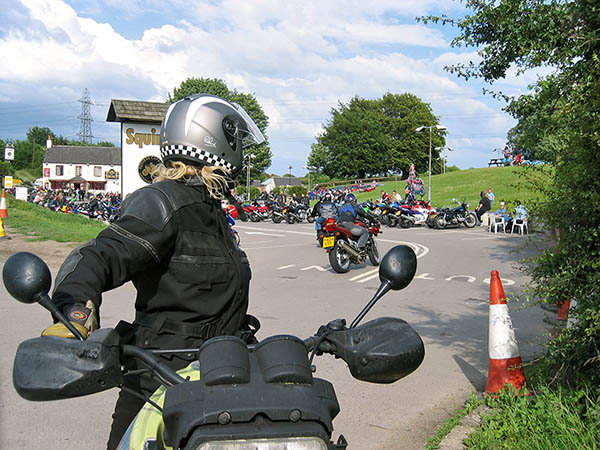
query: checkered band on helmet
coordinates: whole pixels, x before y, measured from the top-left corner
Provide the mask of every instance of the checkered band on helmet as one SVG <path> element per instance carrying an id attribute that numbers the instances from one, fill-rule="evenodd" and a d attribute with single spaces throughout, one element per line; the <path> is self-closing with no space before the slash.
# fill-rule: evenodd
<path id="1" fill-rule="evenodd" d="M 182 145 L 168 145 L 160 149 L 162 159 L 165 160 L 173 156 L 176 156 L 192 158 L 196 160 L 204 161 L 207 165 L 223 167 L 230 171 L 234 170 L 235 168 L 232 164 L 208 151 L 190 146 Z"/>

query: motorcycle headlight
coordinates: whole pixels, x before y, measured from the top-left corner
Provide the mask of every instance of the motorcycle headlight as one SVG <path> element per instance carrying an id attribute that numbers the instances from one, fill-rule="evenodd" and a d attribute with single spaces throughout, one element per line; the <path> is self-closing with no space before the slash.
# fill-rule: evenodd
<path id="1" fill-rule="evenodd" d="M 205 442 L 195 449 L 197 450 L 327 450 L 327 445 L 323 440 L 317 437 L 299 437 L 297 438 L 275 438 L 236 440 L 213 441 Z"/>

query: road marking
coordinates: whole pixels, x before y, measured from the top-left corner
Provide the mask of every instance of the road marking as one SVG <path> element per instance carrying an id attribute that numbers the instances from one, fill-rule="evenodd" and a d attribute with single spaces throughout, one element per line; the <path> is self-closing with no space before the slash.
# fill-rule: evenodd
<path id="1" fill-rule="evenodd" d="M 320 266 L 314 265 L 313 266 L 309 266 L 301 269 L 299 270 L 303 271 L 311 269 L 316 269 L 319 271 L 323 272 L 327 271 L 327 268 L 324 268 Z"/>
<path id="2" fill-rule="evenodd" d="M 428 277 L 429 273 L 424 273 L 422 274 L 413 278 L 417 279 L 434 280 L 436 279 Z"/>
<path id="3" fill-rule="evenodd" d="M 374 269 L 367 272 L 359 274 L 350 279 L 349 281 L 354 281 L 360 278 L 369 276 L 377 272 L 378 274 L 378 269 Z"/>
<path id="4" fill-rule="evenodd" d="M 415 252 L 415 253 L 418 259 L 424 256 L 429 253 L 429 248 L 421 244 L 412 243 L 403 241 L 390 240 L 382 239 L 377 238 L 376 240 L 379 242 L 384 242 L 400 244 L 407 245 L 412 248 Z"/>
<path id="5" fill-rule="evenodd" d="M 311 233 L 307 232 L 296 231 L 288 230 L 276 229 L 260 228 L 244 226 L 238 226 L 236 223 L 236 228 L 245 229 L 256 230 L 270 232 L 281 232 L 293 234 L 308 235 L 315 236 L 316 238 L 316 232 Z"/>
<path id="6" fill-rule="evenodd" d="M 281 237 L 285 237 L 285 235 L 278 234 L 266 233 L 258 231 L 256 232 L 244 231 L 245 234 L 252 235 L 259 235 L 272 236 Z"/>
<path id="7" fill-rule="evenodd" d="M 295 266 L 295 264 L 290 264 L 292 265 L 287 265 L 276 268 L 278 269 L 276 270 L 280 270 L 290 268 Z"/>
<path id="8" fill-rule="evenodd" d="M 367 281 L 371 280 L 378 277 L 380 275 L 377 273 L 374 274 L 365 278 L 356 282 L 360 283 L 363 283 Z"/>
<path id="9" fill-rule="evenodd" d="M 454 275 L 444 279 L 447 281 L 451 281 L 458 278 L 466 278 L 467 282 L 472 283 L 476 281 L 476 278 L 472 276 L 464 275 Z"/>
<path id="10" fill-rule="evenodd" d="M 254 247 L 253 248 L 243 247 L 243 250 L 257 250 L 268 249 L 281 248 L 285 248 L 303 246 L 314 246 L 314 244 L 310 243 L 303 243 L 299 244 L 295 244 L 277 245 L 272 246 Z"/>
<path id="11" fill-rule="evenodd" d="M 508 285 L 508 286 L 516 284 L 515 283 L 515 281 L 508 279 L 500 278 L 502 279 L 500 279 L 503 285 Z M 490 278 L 485 278 L 483 281 L 483 283 L 490 284 Z"/>

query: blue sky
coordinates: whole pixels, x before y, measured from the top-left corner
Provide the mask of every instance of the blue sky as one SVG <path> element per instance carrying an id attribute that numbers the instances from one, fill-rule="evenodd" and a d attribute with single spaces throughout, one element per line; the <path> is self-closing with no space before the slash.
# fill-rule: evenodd
<path id="1" fill-rule="evenodd" d="M 14 0 L 0 10 L 0 54 L 4 60 L 0 72 L 0 138 L 23 139 L 31 126 L 47 126 L 59 135 L 75 139 L 80 127 L 81 97 L 86 87 L 95 105 L 91 106 L 93 140 L 119 142 L 119 125 L 105 122 L 110 99 L 162 101 L 184 80 L 190 77 L 222 78 L 230 88 L 254 94 L 271 120 L 267 131 L 274 159 L 269 171 L 283 175 L 291 164 L 293 175 L 303 176 L 308 154 L 332 107 L 355 96 L 377 98 L 386 93 L 413 93 L 429 104 L 448 130 L 449 164 L 465 168 L 486 166 L 495 148 L 504 146 L 507 132 L 515 122 L 501 110 L 504 104 L 482 93 L 483 84 L 475 80 L 466 82 L 444 71 L 445 65 L 477 59 L 476 49 L 450 48 L 456 29 L 415 23 L 415 17 L 428 14 L 458 17 L 465 13 L 461 2 L 444 0 L 382 0 L 366 1 L 313 0 L 277 2 L 272 0 L 219 0 L 190 2 L 181 0 Z M 512 73 L 495 87 L 510 95 L 524 92 L 536 74 L 517 76 Z"/>

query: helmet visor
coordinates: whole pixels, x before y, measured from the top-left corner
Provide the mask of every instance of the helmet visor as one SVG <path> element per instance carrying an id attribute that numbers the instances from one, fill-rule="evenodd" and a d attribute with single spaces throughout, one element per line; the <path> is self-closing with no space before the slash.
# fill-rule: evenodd
<path id="1" fill-rule="evenodd" d="M 243 119 L 246 125 L 246 130 L 243 130 L 241 134 L 242 144 L 243 148 L 247 147 L 254 144 L 260 144 L 266 140 L 264 136 L 256 124 L 248 114 L 242 107 L 242 106 L 234 102 L 231 104 L 233 104 L 236 109 L 238 113 Z"/>

